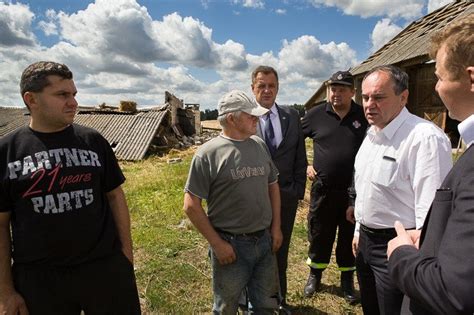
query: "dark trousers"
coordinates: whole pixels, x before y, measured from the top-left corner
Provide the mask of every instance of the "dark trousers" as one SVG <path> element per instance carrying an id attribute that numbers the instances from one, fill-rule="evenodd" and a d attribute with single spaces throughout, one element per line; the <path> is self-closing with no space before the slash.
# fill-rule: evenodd
<path id="1" fill-rule="evenodd" d="M 308 215 L 308 235 L 309 247 L 308 256 L 311 261 L 307 261 L 312 268 L 323 269 L 329 264 L 334 241 L 338 229 L 336 252 L 336 261 L 340 269 L 344 271 L 354 268 L 354 257 L 352 251 L 352 242 L 355 225 L 346 220 L 345 214 L 348 206 L 348 195 L 347 190 L 329 190 L 322 187 L 320 181 L 317 180 L 312 183 L 311 194 L 310 207 Z"/>
<path id="2" fill-rule="evenodd" d="M 403 293 L 399 290 L 391 280 L 388 273 L 387 248 L 387 242 L 397 235 L 393 228 L 392 231 L 386 231 L 380 234 L 367 232 L 361 226 L 359 238 L 359 250 L 356 259 L 356 265 L 361 297 L 361 303 L 363 308 L 364 314 L 368 315 L 377 314 L 400 314 L 403 297 Z"/>
<path id="3" fill-rule="evenodd" d="M 282 302 L 286 302 L 287 286 L 287 277 L 286 275 L 288 263 L 288 256 L 291 239 L 292 232 L 295 220 L 296 213 L 298 204 L 298 198 L 287 193 L 281 192 L 281 230 L 283 235 L 283 239 L 282 244 L 280 248 L 277 253 L 277 261 L 279 277 L 280 287 L 280 291 Z"/>
<path id="4" fill-rule="evenodd" d="M 41 315 L 45 314 L 52 315 L 79 315 L 82 309 L 87 315 L 100 314 L 141 314 L 133 267 L 127 258 L 121 253 L 72 267 L 43 267 L 19 265 L 17 264 L 13 266 L 14 285 L 18 293 L 24 298 L 30 315 Z"/>

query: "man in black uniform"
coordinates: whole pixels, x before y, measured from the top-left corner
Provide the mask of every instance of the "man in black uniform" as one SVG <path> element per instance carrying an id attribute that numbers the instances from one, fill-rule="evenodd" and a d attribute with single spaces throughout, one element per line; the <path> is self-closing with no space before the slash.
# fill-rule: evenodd
<path id="1" fill-rule="evenodd" d="M 308 233 L 309 247 L 307 263 L 310 267 L 310 273 L 304 292 L 306 298 L 311 296 L 320 288 L 322 272 L 329 265 L 333 243 L 338 229 L 338 238 L 336 250 L 336 260 L 341 272 L 341 285 L 345 299 L 350 303 L 356 303 L 353 286 L 353 273 L 355 269 L 355 263 L 351 247 L 354 228 L 354 222 L 346 221 L 346 210 L 349 204 L 347 189 L 351 183 L 355 156 L 364 137 L 367 127 L 367 123 L 361 106 L 352 101 L 355 92 L 351 73 L 347 71 L 339 71 L 332 75 L 328 83 L 328 101 L 317 105 L 308 111 L 302 121 L 303 132 L 305 136 L 313 138 L 313 165 L 308 166 L 307 172 L 308 178 L 312 181 L 310 207 L 308 215 Z"/>

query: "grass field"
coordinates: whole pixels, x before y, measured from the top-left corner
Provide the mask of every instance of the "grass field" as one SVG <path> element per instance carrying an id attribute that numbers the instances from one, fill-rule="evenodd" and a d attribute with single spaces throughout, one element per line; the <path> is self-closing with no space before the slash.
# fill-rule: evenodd
<path id="1" fill-rule="evenodd" d="M 135 252 L 135 266 L 143 314 L 177 314 L 210 313 L 212 302 L 211 281 L 207 242 L 189 223 L 182 209 L 183 189 L 192 155 L 195 152 L 191 149 L 187 151 L 171 151 L 167 157 L 162 158 L 152 157 L 141 162 L 121 163 L 127 179 L 124 188 L 126 192 L 132 219 L 132 230 Z M 304 298 L 302 293 L 309 269 L 305 264 L 307 247 L 306 234 L 306 222 L 307 204 L 302 201 L 297 217 L 290 250 L 288 278 L 288 302 L 296 307 L 295 314 L 362 314 L 360 305 L 351 306 L 345 302 L 339 289 L 339 274 L 333 262 L 323 275 L 323 291 L 309 299 Z M 182 163 L 168 164 L 166 160 L 178 157 L 182 158 Z"/>

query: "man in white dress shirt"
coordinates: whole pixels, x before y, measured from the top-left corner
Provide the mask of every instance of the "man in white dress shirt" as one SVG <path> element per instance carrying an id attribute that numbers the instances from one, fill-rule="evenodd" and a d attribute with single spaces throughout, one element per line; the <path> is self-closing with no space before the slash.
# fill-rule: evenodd
<path id="1" fill-rule="evenodd" d="M 399 314 L 403 295 L 388 276 L 386 251 L 388 241 L 395 236 L 394 221 L 400 221 L 407 229 L 420 229 L 423 225 L 425 217 L 432 201 L 436 190 L 452 166 L 450 142 L 444 132 L 432 123 L 411 114 L 405 107 L 408 97 L 408 75 L 399 68 L 392 66 L 380 66 L 369 71 L 364 78 L 362 85 L 362 94 L 364 113 L 371 126 L 358 152 L 355 162 L 355 189 L 356 193 L 355 210 L 356 225 L 353 244 L 360 289 L 362 306 L 365 314 Z"/>

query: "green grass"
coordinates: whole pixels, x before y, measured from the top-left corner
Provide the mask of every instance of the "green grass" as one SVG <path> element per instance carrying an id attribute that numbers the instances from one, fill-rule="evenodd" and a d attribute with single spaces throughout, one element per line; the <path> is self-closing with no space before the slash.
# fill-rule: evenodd
<path id="1" fill-rule="evenodd" d="M 183 161 L 177 164 L 168 164 L 165 158 L 149 158 L 141 162 L 125 162 L 121 164 L 127 179 L 124 186 L 132 219 L 132 234 L 134 242 L 135 264 L 138 287 L 144 314 L 171 314 L 210 313 L 212 304 L 211 276 L 207 241 L 191 226 L 182 209 L 183 201 L 183 191 L 193 151 L 186 152 L 172 151 L 168 157 L 181 157 Z M 310 299 L 306 299 L 301 295 L 307 276 L 308 268 L 305 264 L 307 247 L 306 234 L 306 222 L 307 204 L 303 202 L 299 211 L 290 250 L 288 280 L 289 285 L 288 302 L 298 307 L 295 314 L 362 314 L 360 306 L 350 306 L 340 297 L 339 286 L 339 273 L 333 263 L 323 274 L 323 291 Z"/>

